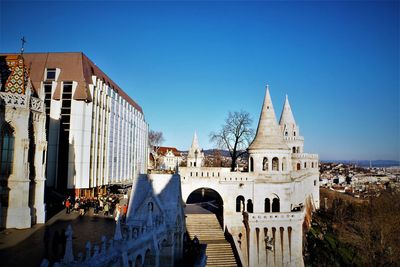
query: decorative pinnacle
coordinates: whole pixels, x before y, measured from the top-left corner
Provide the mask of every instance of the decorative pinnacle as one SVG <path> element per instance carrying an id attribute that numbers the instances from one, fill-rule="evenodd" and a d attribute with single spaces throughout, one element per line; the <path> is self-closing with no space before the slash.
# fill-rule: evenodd
<path id="1" fill-rule="evenodd" d="M 22 42 L 21 47 L 21 56 L 23 54 L 24 50 L 24 46 L 26 42 L 26 40 L 24 36 L 21 38 L 21 44 Z"/>

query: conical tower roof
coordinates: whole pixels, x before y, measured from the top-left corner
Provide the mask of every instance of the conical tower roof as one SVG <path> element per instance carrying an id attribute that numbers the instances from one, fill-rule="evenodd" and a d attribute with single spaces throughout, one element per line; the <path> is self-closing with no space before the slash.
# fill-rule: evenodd
<path id="1" fill-rule="evenodd" d="M 291 108 L 289 102 L 288 97 L 286 94 L 286 99 L 284 105 L 281 115 L 279 124 L 281 125 L 279 126 L 290 125 L 296 125 L 296 124 Z"/>
<path id="2" fill-rule="evenodd" d="M 199 143 L 198 145 L 198 140 L 196 131 L 195 131 L 191 147 L 191 150 L 195 151 L 196 150 L 200 150 Z"/>
<path id="3" fill-rule="evenodd" d="M 288 147 L 284 141 L 277 122 L 272 102 L 269 91 L 269 88 L 267 84 L 265 97 L 259 121 L 256 135 L 253 141 L 249 147 L 249 150 L 260 149 L 288 149 Z"/>

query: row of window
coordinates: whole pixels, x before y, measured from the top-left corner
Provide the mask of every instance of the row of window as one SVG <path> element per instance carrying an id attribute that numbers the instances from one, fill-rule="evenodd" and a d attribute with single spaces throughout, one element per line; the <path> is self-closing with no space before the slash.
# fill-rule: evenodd
<path id="1" fill-rule="evenodd" d="M 236 212 L 241 212 L 246 211 L 249 213 L 253 213 L 253 203 L 251 199 L 247 199 L 247 205 L 245 205 L 245 198 L 241 195 L 239 195 L 236 199 Z M 276 197 L 271 200 L 270 198 L 265 198 L 264 205 L 264 212 L 268 213 L 269 212 L 280 212 L 280 198 Z"/>
<path id="2" fill-rule="evenodd" d="M 220 173 L 218 171 L 217 173 L 211 172 L 210 173 L 208 172 L 201 172 L 201 177 L 210 177 L 209 174 L 211 173 L 211 177 L 220 177 Z M 195 177 L 199 176 L 199 172 L 190 172 L 190 177 L 195 176 Z M 206 175 L 203 174 L 207 173 L 206 174 Z"/>
<path id="3" fill-rule="evenodd" d="M 286 157 L 282 158 L 282 162 L 280 167 L 279 163 L 279 159 L 277 157 L 273 157 L 272 160 L 271 167 L 272 171 L 277 171 L 281 170 L 282 171 L 286 170 Z M 263 158 L 262 166 L 262 170 L 265 171 L 269 171 L 269 159 L 266 157 Z M 254 160 L 251 156 L 250 159 L 250 172 L 254 172 Z"/>

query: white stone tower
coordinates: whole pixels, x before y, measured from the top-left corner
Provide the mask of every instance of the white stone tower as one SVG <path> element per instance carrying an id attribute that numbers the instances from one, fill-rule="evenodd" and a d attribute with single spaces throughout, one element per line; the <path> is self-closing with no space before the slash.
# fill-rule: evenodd
<path id="1" fill-rule="evenodd" d="M 187 166 L 190 167 L 201 167 L 203 166 L 204 158 L 204 154 L 201 149 L 199 145 L 197 135 L 195 131 L 191 147 L 188 153 L 187 162 Z"/>
<path id="2" fill-rule="evenodd" d="M 283 181 L 284 177 L 278 174 L 286 173 L 291 170 L 290 151 L 289 147 L 285 143 L 276 120 L 276 118 L 268 87 L 267 85 L 265 97 L 258 125 L 256 136 L 248 148 L 249 156 L 249 168 L 250 172 L 263 173 L 267 173 L 280 176 L 273 176 L 278 180 Z"/>
<path id="3" fill-rule="evenodd" d="M 303 153 L 304 147 L 304 138 L 300 134 L 299 128 L 296 123 L 289 102 L 287 94 L 286 97 L 279 124 L 285 141 L 286 143 L 292 151 L 292 153 Z"/>
<path id="4" fill-rule="evenodd" d="M 312 211 L 319 208 L 319 180 L 318 155 L 303 153 L 303 145 L 304 139 L 299 134 L 299 128 L 296 123 L 288 101 L 286 98 L 279 125 L 277 121 L 268 86 L 267 86 L 256 135 L 248 149 L 249 157 L 249 172 L 230 172 L 230 168 L 206 167 L 197 167 L 193 169 L 193 153 L 199 150 L 196 134 L 188 158 L 188 167 L 179 169 L 182 179 L 182 196 L 184 200 L 188 199 L 190 194 L 196 190 L 203 188 L 211 189 L 221 196 L 223 203 L 223 221 L 224 227 L 232 236 L 242 265 L 246 267 L 267 266 L 304 266 L 303 257 L 303 236 L 310 224 Z"/>

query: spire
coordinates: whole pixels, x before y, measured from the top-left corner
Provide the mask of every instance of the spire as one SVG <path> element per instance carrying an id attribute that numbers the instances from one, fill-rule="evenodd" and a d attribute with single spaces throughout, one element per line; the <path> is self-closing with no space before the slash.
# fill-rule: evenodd
<path id="1" fill-rule="evenodd" d="M 261 113 L 257 130 L 256 136 L 253 141 L 249 147 L 249 149 L 288 149 L 287 145 L 283 142 L 283 137 L 280 132 L 278 124 L 276 118 L 269 90 L 269 86 L 267 84 L 266 91 L 264 101 Z"/>
<path id="2" fill-rule="evenodd" d="M 193 151 L 197 150 L 195 149 L 200 150 L 198 142 L 197 134 L 196 131 L 195 131 L 191 147 L 192 150 L 193 148 Z"/>
<path id="3" fill-rule="evenodd" d="M 296 125 L 296 124 L 291 108 L 289 102 L 287 94 L 286 97 L 283 109 L 281 115 L 279 124 L 281 125 L 279 126 L 290 125 Z"/>

